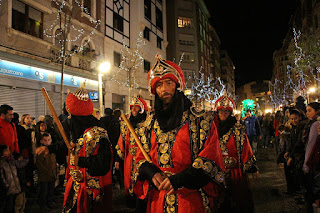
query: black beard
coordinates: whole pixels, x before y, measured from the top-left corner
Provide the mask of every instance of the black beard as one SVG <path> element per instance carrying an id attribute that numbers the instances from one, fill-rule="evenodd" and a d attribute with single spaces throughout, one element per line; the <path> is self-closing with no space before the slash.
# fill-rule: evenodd
<path id="1" fill-rule="evenodd" d="M 138 112 L 136 116 L 133 116 L 131 112 L 131 115 L 129 119 L 130 123 L 132 124 L 133 128 L 136 128 L 138 123 L 139 123 L 143 122 L 146 118 L 146 113 L 145 111 L 142 113 Z"/>
<path id="2" fill-rule="evenodd" d="M 183 93 L 183 92 L 176 90 L 174 95 L 172 98 L 170 103 L 166 104 L 164 104 L 163 99 L 162 101 L 156 92 L 155 97 L 155 117 L 158 121 L 161 129 L 162 131 L 167 132 L 176 128 L 179 126 L 181 121 L 183 112 L 187 110 L 191 107 L 192 103 L 191 102 Z"/>

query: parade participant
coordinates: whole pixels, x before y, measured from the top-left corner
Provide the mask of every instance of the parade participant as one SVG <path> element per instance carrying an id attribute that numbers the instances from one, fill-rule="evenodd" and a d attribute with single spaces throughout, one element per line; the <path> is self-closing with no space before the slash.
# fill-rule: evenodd
<path id="1" fill-rule="evenodd" d="M 225 181 L 227 186 L 223 204 L 220 208 L 221 212 L 254 212 L 252 194 L 250 189 L 248 176 L 247 175 L 248 172 L 253 173 L 257 172 L 257 168 L 254 164 L 255 160 L 250 144 L 246 135 L 245 128 L 243 124 L 238 123 L 236 119 L 232 114 L 235 109 L 235 104 L 233 100 L 226 95 L 222 95 L 215 103 L 214 108 L 216 112 L 214 119 L 215 124 L 218 130 L 219 139 L 225 167 Z"/>
<path id="2" fill-rule="evenodd" d="M 75 212 L 79 213 L 96 212 L 112 212 L 112 184 L 110 168 L 112 160 L 112 152 L 106 130 L 102 128 L 102 124 L 92 115 L 93 111 L 93 104 L 89 97 L 84 85 L 74 93 L 69 93 L 66 100 L 66 106 L 67 110 L 71 115 L 71 131 L 72 139 L 71 143 L 72 149 L 70 150 L 68 166 L 66 173 L 66 184 L 63 208 L 63 212 Z"/>
<path id="3" fill-rule="evenodd" d="M 213 119 L 212 113 L 203 113 L 201 114 L 194 110 L 190 101 L 182 92 L 185 82 L 183 73 L 180 67 L 171 61 L 164 61 L 159 56 L 157 61 L 153 68 L 148 72 L 148 79 L 150 92 L 155 95 L 155 113 L 148 116 L 143 126 L 138 131 L 143 147 L 151 158 L 152 162 L 147 162 L 139 148 L 137 152 L 135 182 L 134 191 L 140 198 L 145 197 L 148 193 L 148 199 L 147 212 L 204 212 L 213 210 L 213 202 L 217 195 L 214 189 L 224 183 L 223 164 L 221 150 L 219 146 L 218 137 L 215 125 L 212 123 Z"/>
<path id="4" fill-rule="evenodd" d="M 120 130 L 121 133 L 116 148 L 118 156 L 124 161 L 124 181 L 125 193 L 127 196 L 129 206 L 131 201 L 135 201 L 135 197 L 133 191 L 133 186 L 132 177 L 133 179 L 135 168 L 134 170 L 135 165 L 136 153 L 138 148 L 133 137 L 129 131 L 127 125 L 122 120 Z M 146 112 L 148 108 L 145 100 L 140 97 L 134 97 L 131 105 L 130 106 L 130 110 L 131 112 L 129 120 L 132 126 L 137 130 L 145 120 L 147 115 Z M 115 168 L 119 170 L 119 162 L 118 159 L 115 163 Z M 142 206 L 139 205 L 138 208 L 143 208 Z M 138 201 L 139 203 L 143 203 L 143 201 Z M 135 205 L 130 205 L 133 206 Z"/>

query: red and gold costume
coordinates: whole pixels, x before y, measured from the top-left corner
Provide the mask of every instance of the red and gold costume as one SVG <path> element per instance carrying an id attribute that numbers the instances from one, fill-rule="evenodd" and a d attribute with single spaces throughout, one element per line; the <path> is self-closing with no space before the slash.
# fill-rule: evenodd
<path id="1" fill-rule="evenodd" d="M 89 126 L 91 125 L 85 127 L 85 129 L 81 136 L 71 142 L 72 149 L 69 151 L 71 152 L 79 157 L 78 166 L 72 165 L 69 159 L 66 175 L 66 183 L 63 207 L 63 212 L 75 212 L 80 213 L 95 212 L 99 212 L 103 211 L 108 212 L 112 212 L 112 180 L 110 168 L 112 164 L 112 153 L 108 137 L 106 130 L 99 126 Z M 85 123 L 87 119 L 91 119 L 93 123 L 98 123 L 98 120 L 92 116 L 93 106 L 91 101 L 87 96 L 86 90 L 82 87 L 73 94 L 69 92 L 66 102 L 66 106 L 71 115 L 75 117 L 79 116 L 78 120 L 83 118 Z"/>
<path id="2" fill-rule="evenodd" d="M 128 196 L 128 194 L 133 195 L 133 179 L 135 170 L 136 158 L 136 154 L 138 147 L 136 143 L 134 138 L 130 132 L 125 122 L 121 121 L 120 128 L 120 136 L 116 148 L 118 156 L 123 160 L 124 160 L 124 182 L 125 192 Z M 130 107 L 135 106 L 139 106 L 140 108 L 140 112 L 138 113 L 143 113 L 147 111 L 147 103 L 140 97 L 134 97 L 133 102 L 130 106 Z M 140 127 L 141 123 L 137 123 L 137 127 L 135 130 Z"/>
<path id="3" fill-rule="evenodd" d="M 235 104 L 232 99 L 225 95 L 224 95 L 218 99 L 215 104 L 215 108 L 217 111 L 222 110 L 229 110 L 230 112 L 229 119 L 225 122 L 231 122 L 229 130 L 225 133 L 219 136 L 220 145 L 224 161 L 225 169 L 226 194 L 225 199 L 227 200 L 224 207 L 229 210 L 224 209 L 225 211 L 240 212 L 252 212 L 253 208 L 252 195 L 250 190 L 249 181 L 247 174 L 248 170 L 252 170 L 252 167 L 254 167 L 255 159 L 253 152 L 246 134 L 246 130 L 244 125 L 236 122 L 235 118 L 231 117 L 231 114 L 235 108 Z M 218 129 L 225 125 L 224 122 L 219 121 L 219 116 L 215 115 L 214 121 Z"/>
<path id="4" fill-rule="evenodd" d="M 223 185 L 224 181 L 223 164 L 221 152 L 219 145 L 218 136 L 215 125 L 213 122 L 213 113 L 207 113 L 198 115 L 188 108 L 183 111 L 180 123 L 177 127 L 165 132 L 161 128 L 155 114 L 149 115 L 141 128 L 138 129 L 138 134 L 145 150 L 151 158 L 152 164 L 146 161 L 139 148 L 137 152 L 135 181 L 134 192 L 141 198 L 148 197 L 148 201 L 147 212 L 179 212 L 183 213 L 192 212 L 209 212 L 213 207 L 213 200 L 217 197 L 216 190 L 217 184 Z M 171 62 L 163 60 L 159 58 L 156 64 L 149 73 L 150 91 L 155 94 L 155 86 L 157 81 L 165 78 L 169 78 L 176 82 L 181 89 L 184 83 L 183 72 L 179 66 Z M 146 168 L 150 165 L 160 173 L 169 178 L 171 183 L 175 190 L 172 195 L 167 195 L 167 191 L 162 190 L 160 191 L 150 182 L 150 178 L 146 180 L 144 177 L 148 172 Z M 200 178 L 205 179 L 205 184 L 202 183 Z M 193 174 L 200 174 L 198 177 Z"/>

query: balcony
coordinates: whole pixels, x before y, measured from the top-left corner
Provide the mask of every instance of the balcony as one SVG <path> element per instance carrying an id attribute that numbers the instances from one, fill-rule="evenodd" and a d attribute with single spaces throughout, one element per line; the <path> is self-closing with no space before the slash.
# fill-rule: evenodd
<path id="1" fill-rule="evenodd" d="M 94 50 L 90 51 L 84 51 L 79 53 L 75 53 L 75 54 L 66 58 L 66 65 L 72 67 L 88 71 L 92 71 L 94 69 L 95 65 L 94 60 L 96 56 Z M 55 63 L 60 64 L 62 63 L 61 55 L 60 51 L 61 50 L 54 46 L 50 48 L 50 60 Z"/>

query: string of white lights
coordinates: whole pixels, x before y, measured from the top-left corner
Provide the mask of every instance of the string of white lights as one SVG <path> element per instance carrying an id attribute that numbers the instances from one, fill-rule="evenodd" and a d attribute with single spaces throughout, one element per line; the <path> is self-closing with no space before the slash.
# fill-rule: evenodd
<path id="1" fill-rule="evenodd" d="M 60 47 L 59 51 L 60 59 L 71 57 L 73 55 L 79 53 L 85 49 L 83 48 L 89 44 L 97 28 L 101 24 L 101 20 L 95 20 L 81 2 L 77 0 L 74 0 L 78 8 L 69 6 L 69 2 L 66 0 L 52 0 L 58 7 L 57 15 L 55 20 L 52 23 L 49 28 L 48 28 L 43 31 L 45 36 L 49 38 L 54 38 L 58 42 Z M 82 11 L 87 14 L 87 18 L 92 25 L 90 30 L 87 31 L 82 28 L 79 28 L 74 25 L 76 19 L 75 17 L 77 12 L 79 8 L 81 12 Z M 78 43 L 79 44 L 73 45 L 72 51 L 67 51 L 63 44 L 68 43 Z M 79 40 L 85 36 L 87 36 L 87 38 L 84 42 L 80 43 Z M 55 27 L 60 25 L 61 22 L 61 28 L 59 28 L 54 32 Z"/>
<path id="2" fill-rule="evenodd" d="M 144 41 L 142 32 L 140 32 L 138 37 L 136 41 L 135 48 L 129 48 L 125 43 L 125 41 L 123 41 L 123 45 L 121 51 L 120 50 L 121 57 L 121 61 L 119 67 L 119 68 L 115 74 L 111 77 L 111 80 L 121 85 L 128 86 L 126 87 L 138 88 L 139 86 L 136 79 L 138 68 L 143 64 L 144 60 L 143 56 L 142 55 L 142 49 L 145 45 L 145 41 Z M 126 73 L 127 75 L 125 82 L 120 82 L 119 77 L 120 72 L 121 73 Z M 132 81 L 129 80 L 131 79 Z"/>

